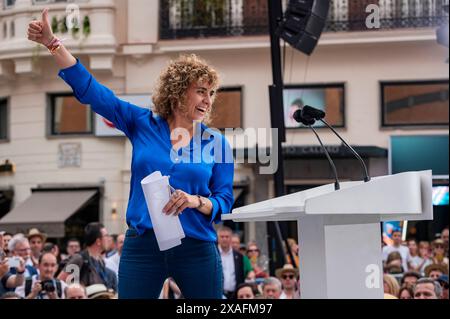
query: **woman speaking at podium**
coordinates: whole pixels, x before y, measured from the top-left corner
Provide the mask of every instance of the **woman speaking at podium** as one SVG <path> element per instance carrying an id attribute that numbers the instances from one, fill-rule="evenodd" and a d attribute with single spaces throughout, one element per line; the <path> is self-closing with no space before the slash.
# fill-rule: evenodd
<path id="1" fill-rule="evenodd" d="M 222 298 L 222 265 L 215 243 L 217 237 L 212 223 L 220 221 L 222 213 L 229 213 L 233 203 L 232 191 L 234 168 L 232 153 L 229 145 L 221 134 L 208 128 L 203 122 L 207 120 L 218 88 L 218 73 L 195 55 L 183 56 L 174 61 L 163 71 L 153 94 L 154 110 L 144 109 L 118 99 L 111 90 L 100 84 L 87 70 L 64 46 L 52 32 L 47 9 L 44 9 L 41 20 L 29 22 L 28 39 L 46 46 L 60 69 L 59 76 L 71 87 L 76 98 L 83 104 L 89 104 L 94 111 L 110 121 L 129 138 L 133 146 L 131 169 L 130 193 L 126 218 L 128 227 L 119 269 L 119 298 L 157 298 L 167 277 L 173 278 L 186 298 Z M 170 175 L 171 185 L 176 189 L 164 209 L 165 214 L 178 214 L 186 236 L 180 245 L 165 251 L 159 251 L 140 181 L 154 171 L 160 171 L 164 175 Z M 199 147 L 202 151 L 212 140 L 214 147 L 212 152 L 202 152 L 201 162 L 185 162 L 185 156 L 177 157 L 180 147 L 191 152 Z M 171 137 L 171 131 L 182 128 L 190 134 Z M 195 133 L 203 133 L 201 141 L 194 139 Z M 205 132 L 209 139 L 204 141 Z"/>

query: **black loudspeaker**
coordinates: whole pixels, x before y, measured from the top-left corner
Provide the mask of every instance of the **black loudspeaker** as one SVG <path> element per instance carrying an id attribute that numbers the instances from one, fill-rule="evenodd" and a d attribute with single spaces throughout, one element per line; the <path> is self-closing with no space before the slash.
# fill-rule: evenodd
<path id="1" fill-rule="evenodd" d="M 293 47 L 302 52 L 309 55 L 313 52 L 324 29 L 330 5 L 330 0 L 290 0 L 282 22 L 277 31 L 278 35 Z"/>

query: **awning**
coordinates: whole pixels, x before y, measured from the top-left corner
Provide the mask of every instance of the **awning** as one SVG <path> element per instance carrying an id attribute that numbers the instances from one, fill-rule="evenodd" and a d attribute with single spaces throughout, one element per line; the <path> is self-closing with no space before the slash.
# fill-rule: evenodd
<path id="1" fill-rule="evenodd" d="M 30 197 L 26 199 L 23 203 L 16 207 L 0 220 L 0 229 L 12 233 L 27 233 L 30 228 L 37 228 L 41 231 L 47 234 L 48 237 L 54 237 L 59 238 L 65 236 L 65 221 L 71 216 L 81 209 L 99 191 L 95 190 L 53 190 L 51 191 L 34 191 Z"/>

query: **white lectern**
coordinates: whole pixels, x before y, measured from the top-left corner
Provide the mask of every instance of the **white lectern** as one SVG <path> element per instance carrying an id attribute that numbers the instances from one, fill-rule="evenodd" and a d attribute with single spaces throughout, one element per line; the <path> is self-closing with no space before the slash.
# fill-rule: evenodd
<path id="1" fill-rule="evenodd" d="M 362 181 L 341 183 L 341 190 L 334 191 L 334 184 L 327 185 L 245 206 L 234 210 L 230 215 L 222 215 L 222 220 L 232 220 L 237 222 L 254 221 L 298 221 L 298 240 L 300 248 L 300 285 L 302 298 L 370 298 L 383 299 L 383 276 L 380 222 L 392 220 L 433 220 L 432 191 L 432 171 L 422 171 L 420 172 L 409 172 L 374 178 L 366 183 Z"/>

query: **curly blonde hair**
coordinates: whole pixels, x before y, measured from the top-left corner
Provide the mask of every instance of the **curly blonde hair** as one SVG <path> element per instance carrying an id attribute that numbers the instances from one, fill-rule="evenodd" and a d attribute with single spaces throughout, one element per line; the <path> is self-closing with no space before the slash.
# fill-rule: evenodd
<path id="1" fill-rule="evenodd" d="M 161 116 L 166 120 L 173 115 L 174 110 L 177 106 L 183 112 L 185 112 L 185 96 L 188 88 L 192 83 L 203 82 L 210 84 L 211 88 L 216 91 L 219 86 L 219 76 L 216 70 L 209 65 L 206 61 L 193 54 L 188 55 L 182 55 L 175 60 L 172 60 L 169 65 L 161 74 L 156 85 L 152 99 L 154 104 L 154 112 Z M 210 121 L 210 110 L 205 114 L 204 121 L 207 125 Z M 212 100 L 215 100 L 213 95 Z"/>

